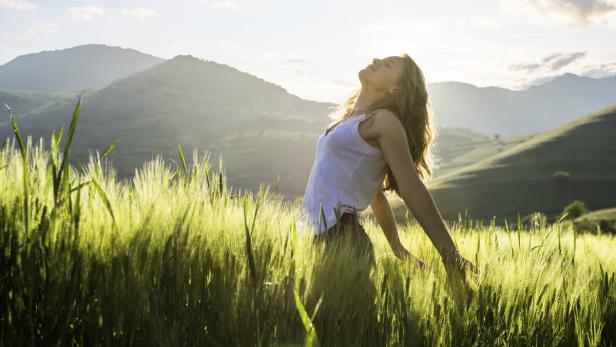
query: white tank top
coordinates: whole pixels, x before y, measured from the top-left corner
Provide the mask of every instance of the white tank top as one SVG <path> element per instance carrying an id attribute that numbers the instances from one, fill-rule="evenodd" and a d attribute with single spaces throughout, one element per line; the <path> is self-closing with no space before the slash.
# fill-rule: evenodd
<path id="1" fill-rule="evenodd" d="M 305 192 L 299 221 L 301 229 L 310 231 L 316 234 L 322 233 L 336 223 L 336 210 L 339 216 L 345 212 L 354 212 L 363 210 L 368 207 L 372 198 L 383 182 L 387 171 L 387 165 L 381 150 L 370 145 L 359 135 L 358 124 L 375 112 L 355 115 L 339 123 L 325 135 L 325 132 L 320 135 L 317 144 L 315 161 L 311 170 Z"/>

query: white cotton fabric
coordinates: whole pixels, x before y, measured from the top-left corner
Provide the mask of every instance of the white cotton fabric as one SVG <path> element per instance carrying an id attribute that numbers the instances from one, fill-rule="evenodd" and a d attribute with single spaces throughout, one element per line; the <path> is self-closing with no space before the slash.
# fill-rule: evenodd
<path id="1" fill-rule="evenodd" d="M 372 198 L 383 182 L 387 171 L 387 165 L 381 150 L 371 146 L 360 135 L 358 131 L 358 124 L 374 112 L 367 115 L 366 113 L 355 115 L 336 125 L 326 136 L 324 131 L 318 139 L 315 160 L 310 173 L 302 204 L 300 222 L 300 228 L 316 234 L 322 233 L 336 223 L 336 210 L 339 216 L 345 212 L 359 212 L 368 207 Z M 324 210 L 321 217 L 321 206 Z"/>

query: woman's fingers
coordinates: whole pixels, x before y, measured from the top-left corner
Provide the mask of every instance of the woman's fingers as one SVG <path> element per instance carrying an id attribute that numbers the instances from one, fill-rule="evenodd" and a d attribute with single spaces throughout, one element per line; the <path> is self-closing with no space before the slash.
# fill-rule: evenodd
<path id="1" fill-rule="evenodd" d="M 421 270 L 424 271 L 428 271 L 430 268 L 430 266 L 420 259 L 416 257 L 411 255 L 410 259 L 411 258 L 416 266 Z"/>
<path id="2" fill-rule="evenodd" d="M 468 260 L 462 257 L 464 264 L 465 267 L 470 269 L 471 270 L 473 274 L 478 275 L 479 273 L 477 266 Z"/>

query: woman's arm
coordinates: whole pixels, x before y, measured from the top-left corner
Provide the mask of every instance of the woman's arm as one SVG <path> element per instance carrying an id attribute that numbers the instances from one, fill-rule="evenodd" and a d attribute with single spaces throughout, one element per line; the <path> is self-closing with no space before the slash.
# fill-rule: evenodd
<path id="1" fill-rule="evenodd" d="M 414 184 L 410 185 L 406 190 L 399 190 L 406 205 L 422 227 L 440 254 L 444 259 L 452 255 L 456 255 L 457 251 L 456 247 L 439 212 L 436 207 L 434 202 L 429 192 L 423 183 L 419 180 Z"/>
<path id="2" fill-rule="evenodd" d="M 429 192 L 418 176 L 409 149 L 405 131 L 400 122 L 389 110 L 381 110 L 374 116 L 375 120 L 373 124 L 375 137 L 379 144 L 386 161 L 396 180 L 401 195 L 406 205 L 418 221 L 447 265 L 453 261 L 469 266 L 475 271 L 475 266 L 459 255 L 458 251 Z"/>
<path id="3" fill-rule="evenodd" d="M 392 210 L 386 197 L 383 192 L 384 191 L 379 190 L 375 194 L 370 203 L 371 208 L 381 228 L 382 229 L 393 252 L 398 258 L 405 259 L 410 254 L 403 246 L 400 241 L 394 216 Z"/>
<path id="4" fill-rule="evenodd" d="M 428 190 L 420 180 L 418 184 L 411 187 L 413 188 L 406 191 L 401 190 L 401 194 L 407 207 L 409 208 L 435 246 L 446 266 L 448 273 L 452 267 L 457 270 L 452 273 L 464 272 L 468 268 L 472 273 L 477 274 L 478 270 L 474 264 L 463 257 L 458 251 L 436 206 Z"/>
<path id="5" fill-rule="evenodd" d="M 427 265 L 421 260 L 413 255 L 407 250 L 403 246 L 400 241 L 394 215 L 387 199 L 382 190 L 378 190 L 375 194 L 370 203 L 371 208 L 381 228 L 382 229 L 395 256 L 403 260 L 411 260 L 422 269 L 426 269 Z"/>

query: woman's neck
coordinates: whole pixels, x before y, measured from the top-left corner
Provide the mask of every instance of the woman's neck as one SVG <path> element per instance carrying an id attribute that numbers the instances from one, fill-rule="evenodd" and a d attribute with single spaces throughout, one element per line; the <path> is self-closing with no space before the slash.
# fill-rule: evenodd
<path id="1" fill-rule="evenodd" d="M 380 97 L 374 93 L 370 93 L 367 89 L 362 89 L 355 103 L 353 110 L 349 116 L 357 115 L 358 114 L 362 114 L 374 109 L 378 108 L 377 104 L 381 101 L 381 97 Z"/>

